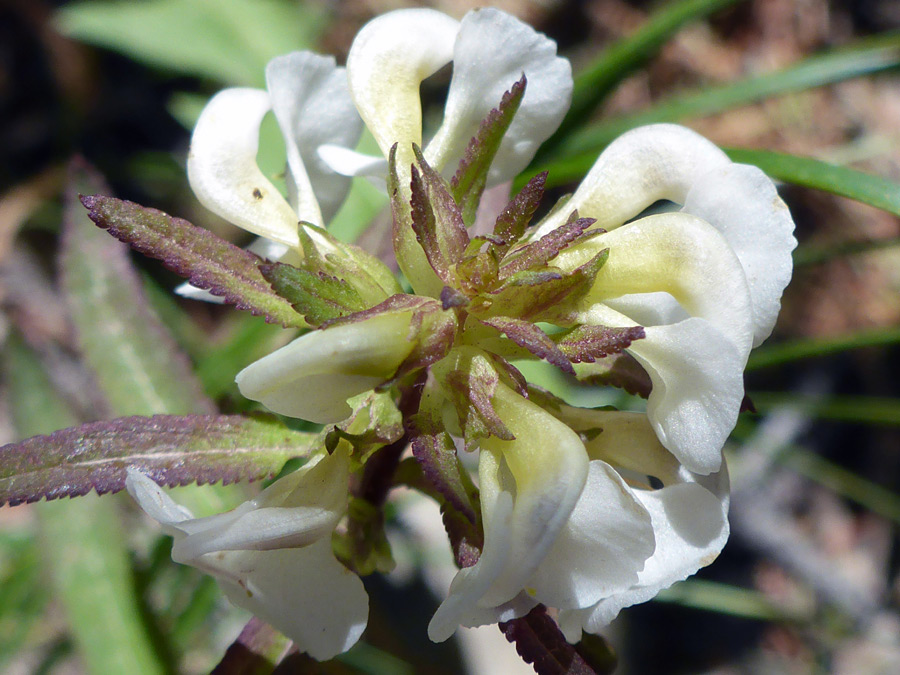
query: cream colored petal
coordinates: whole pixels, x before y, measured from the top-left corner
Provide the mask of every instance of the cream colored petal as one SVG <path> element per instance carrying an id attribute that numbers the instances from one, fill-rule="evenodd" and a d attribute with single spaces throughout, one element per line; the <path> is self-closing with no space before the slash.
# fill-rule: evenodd
<path id="1" fill-rule="evenodd" d="M 318 156 L 318 148 L 327 143 L 350 149 L 356 146 L 362 131 L 362 121 L 356 111 L 348 87 L 345 69 L 337 67 L 333 57 L 306 52 L 295 52 L 273 59 L 266 67 L 266 79 L 273 110 L 285 140 L 287 155 L 287 182 L 293 205 L 300 219 L 321 227 L 329 222 L 343 202 L 350 188 L 350 179 L 336 173 Z"/>
<path id="2" fill-rule="evenodd" d="M 794 225 L 790 212 L 779 196 L 771 180 L 757 167 L 735 164 L 729 164 L 710 170 L 699 178 L 685 197 L 683 210 L 708 222 L 721 232 L 740 260 L 749 284 L 754 322 L 754 347 L 763 342 L 771 332 L 779 313 L 781 295 L 791 278 L 793 261 L 791 253 L 798 243 L 793 235 Z"/>
<path id="3" fill-rule="evenodd" d="M 270 107 L 268 92 L 247 88 L 225 89 L 213 97 L 204 109 L 193 132 L 187 166 L 190 185 L 198 199 L 206 208 L 243 229 L 294 248 L 298 246 L 297 215 L 280 193 L 262 173 L 256 163 L 260 123 Z"/>
<path id="4" fill-rule="evenodd" d="M 422 145 L 422 123 L 419 87 L 422 81 L 451 61 L 455 37 L 459 29 L 459 22 L 442 13 L 431 9 L 418 8 L 397 10 L 377 17 L 363 27 L 354 40 L 347 58 L 347 71 L 351 93 L 361 116 L 386 158 L 395 143 L 399 143 L 397 159 L 401 172 L 406 175 L 413 160 L 411 144 Z"/>
<path id="5" fill-rule="evenodd" d="M 604 599 L 589 609 L 560 613 L 560 623 L 566 627 L 567 639 L 577 638 L 575 627 L 580 623 L 587 632 L 598 633 L 616 617 L 621 609 L 653 598 L 661 590 L 692 575 L 701 568 L 712 563 L 724 547 L 729 534 L 727 514 L 729 503 L 729 484 L 727 472 L 724 468 L 720 473 L 700 478 L 683 469 L 679 481 L 657 490 L 636 491 L 636 493 L 651 516 L 657 547 L 639 575 L 639 580 L 632 588 Z"/>
<path id="6" fill-rule="evenodd" d="M 527 78 L 526 92 L 510 127 L 506 133 L 490 169 L 488 184 L 494 185 L 513 178 L 530 162 L 541 143 L 555 131 L 569 107 L 573 83 L 569 61 L 556 55 L 556 43 L 509 14 L 492 8 L 469 11 L 460 23 L 453 54 L 453 73 L 442 125 L 425 150 L 426 157 L 433 166 L 447 174 L 453 174 L 471 139 L 488 113 L 500 103 L 502 97 L 524 74 Z"/>
<path id="7" fill-rule="evenodd" d="M 577 209 L 581 216 L 597 219 L 597 226 L 609 230 L 620 226 L 657 201 L 665 199 L 682 205 L 688 192 L 701 176 L 714 169 L 731 163 L 727 156 L 711 142 L 687 128 L 670 124 L 658 124 L 641 127 L 627 132 L 612 142 L 601 154 L 564 209 L 546 219 L 531 237 L 536 239 L 564 223 L 572 211 Z"/>
<path id="8" fill-rule="evenodd" d="M 539 601 L 549 606 L 570 609 L 590 607 L 602 599 L 627 590 L 637 583 L 645 562 L 654 553 L 655 543 L 650 516 L 637 497 L 610 465 L 595 459 L 590 464 L 586 485 L 567 523 L 528 583 L 527 591 Z"/>
<path id="9" fill-rule="evenodd" d="M 567 270 L 585 262 L 602 249 L 609 248 L 609 259 L 600 271 L 586 302 L 600 302 L 628 294 L 665 292 L 673 296 L 689 315 L 705 319 L 731 341 L 746 360 L 752 344 L 753 330 L 750 294 L 741 264 L 721 234 L 706 222 L 685 213 L 670 213 L 645 217 L 562 252 L 553 262 Z"/>
<path id="10" fill-rule="evenodd" d="M 231 551 L 220 554 L 220 559 L 214 561 L 219 584 L 233 603 L 251 612 L 280 631 L 294 642 L 299 651 L 307 653 L 317 660 L 328 660 L 347 650 L 357 642 L 366 626 L 368 615 L 368 598 L 360 578 L 338 562 L 332 550 L 330 536 L 304 548 L 263 551 Z"/>
<path id="11" fill-rule="evenodd" d="M 195 521 L 188 536 L 176 542 L 171 555 L 175 561 L 189 564 L 207 553 L 230 550 L 267 550 L 307 546 L 321 538 L 330 539 L 331 533 L 347 509 L 349 477 L 349 455 L 346 449 L 337 448 L 333 454 L 320 455 L 296 471 L 275 482 L 255 498 L 246 502 L 233 511 Z"/>
<path id="12" fill-rule="evenodd" d="M 275 412 L 324 424 L 335 423 L 347 417 L 351 411 L 345 400 L 350 397 L 373 388 L 391 377 L 413 349 L 414 343 L 409 340 L 410 313 L 380 315 L 362 322 L 341 325 L 311 332 L 248 366 L 236 376 L 238 387 L 244 397 L 259 401 Z"/>
<path id="13" fill-rule="evenodd" d="M 652 389 L 647 404 L 647 415 L 663 445 L 691 470 L 701 474 L 717 471 L 721 463 L 721 450 L 736 422 L 743 396 L 743 371 L 747 355 L 737 351 L 732 342 L 705 319 L 693 318 L 671 325 L 646 327 L 646 338 L 634 341 L 628 349 L 650 375 Z M 582 322 L 592 325 L 623 326 L 635 325 L 633 321 L 601 304 L 596 304 L 579 318 Z M 590 374 L 591 364 L 578 364 L 575 371 L 581 376 Z"/>

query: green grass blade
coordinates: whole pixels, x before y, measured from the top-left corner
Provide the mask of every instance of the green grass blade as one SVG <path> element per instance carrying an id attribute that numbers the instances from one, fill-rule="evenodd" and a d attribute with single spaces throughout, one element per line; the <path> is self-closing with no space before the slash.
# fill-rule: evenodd
<path id="1" fill-rule="evenodd" d="M 659 122 L 675 122 L 689 117 L 706 116 L 775 96 L 826 85 L 900 66 L 900 33 L 890 33 L 858 42 L 853 45 L 830 53 L 812 57 L 779 71 L 751 77 L 734 83 L 708 87 L 661 102 L 649 109 L 632 115 L 612 119 L 569 137 L 554 154 L 559 159 L 542 167 L 529 168 L 528 175 L 544 170 L 549 170 L 548 185 L 559 185 L 580 178 L 592 165 L 598 153 L 617 136 L 634 127 Z"/>
<path id="2" fill-rule="evenodd" d="M 809 620 L 811 611 L 806 608 L 794 608 L 782 607 L 772 602 L 761 593 L 757 591 L 705 580 L 691 579 L 677 584 L 660 592 L 656 597 L 656 601 L 678 604 L 682 606 L 745 618 L 766 621 L 796 621 Z"/>
<path id="3" fill-rule="evenodd" d="M 756 165 L 772 178 L 785 182 L 828 192 L 864 203 L 900 216 L 900 184 L 884 178 L 859 171 L 810 158 L 762 150 L 729 148 L 725 150 L 734 162 Z"/>
<path id="4" fill-rule="evenodd" d="M 895 492 L 862 477 L 812 452 L 796 446 L 791 446 L 777 455 L 775 460 L 827 488 L 875 513 L 900 524 L 900 496 Z"/>
<path id="5" fill-rule="evenodd" d="M 73 500 L 35 504 L 40 526 L 44 561 L 64 610 L 77 648 L 88 672 L 103 675 L 110 673 L 138 673 L 152 675 L 167 672 L 153 646 L 142 620 L 130 568 L 130 559 L 114 499 L 89 495 Z M 32 436 L 75 424 L 77 420 L 55 393 L 33 354 L 18 339 L 8 340 L 4 369 L 10 389 L 10 400 L 14 422 L 20 435 Z"/>
<path id="6" fill-rule="evenodd" d="M 601 55 L 575 76 L 572 104 L 558 131 L 544 144 L 538 156 L 538 161 L 575 129 L 580 127 L 615 87 L 632 73 L 652 58 L 667 41 L 685 25 L 710 15 L 719 10 L 736 3 L 740 0 L 680 0 L 676 2 L 664 3 L 635 33 L 609 46 Z"/>
<path id="7" fill-rule="evenodd" d="M 797 340 L 762 346 L 751 353 L 746 370 L 755 370 L 784 364 L 803 359 L 843 352 L 849 350 L 867 347 L 888 346 L 900 343 L 900 326 L 880 329 L 869 330 L 842 336 Z"/>
<path id="8" fill-rule="evenodd" d="M 823 398 L 796 393 L 770 392 L 749 392 L 750 397 L 761 414 L 786 406 L 791 406 L 814 418 L 845 422 L 891 426 L 900 426 L 900 399 L 864 396 L 831 396 Z"/>

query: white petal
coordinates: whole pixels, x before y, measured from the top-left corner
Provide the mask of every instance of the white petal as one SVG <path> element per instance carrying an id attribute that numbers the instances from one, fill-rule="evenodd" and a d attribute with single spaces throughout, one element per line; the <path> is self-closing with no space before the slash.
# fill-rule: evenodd
<path id="1" fill-rule="evenodd" d="M 160 523 L 169 535 L 176 536 L 182 533 L 179 527 L 184 521 L 193 519 L 193 514 L 186 508 L 174 502 L 154 481 L 134 467 L 128 467 L 126 473 L 126 489 L 132 497 L 145 512 Z"/>
<path id="2" fill-rule="evenodd" d="M 493 398 L 495 410 L 516 438 L 511 441 L 503 441 L 492 436 L 482 441 L 479 468 L 480 485 L 499 480 L 501 485 L 510 480 L 514 481 L 515 499 L 511 528 L 512 536 L 506 569 L 480 601 L 481 606 L 498 605 L 514 597 L 521 589 L 543 559 L 569 518 L 583 490 L 588 472 L 588 459 L 583 444 L 577 434 L 539 407 L 500 383 Z"/>
<path id="3" fill-rule="evenodd" d="M 657 543 L 656 551 L 647 562 L 637 584 L 629 590 L 602 600 L 591 610 L 579 613 L 586 631 L 597 633 L 612 620 L 621 609 L 651 599 L 661 590 L 689 576 L 715 560 L 727 541 L 729 530 L 727 517 L 729 483 L 724 465 L 721 473 L 699 478 L 683 470 L 680 482 L 652 491 L 638 491 L 638 495 L 651 516 Z"/>
<path id="4" fill-rule="evenodd" d="M 609 230 L 619 226 L 636 216 L 656 201 L 665 199 L 682 205 L 688 192 L 696 183 L 699 177 L 711 170 L 731 163 L 730 159 L 714 144 L 687 128 L 670 124 L 658 124 L 636 128 L 615 139 L 601 154 L 564 209 L 546 219 L 531 237 L 538 238 L 565 222 L 571 212 L 577 209 L 580 216 L 598 219 L 596 226 Z"/>
<path id="5" fill-rule="evenodd" d="M 408 336 L 411 313 L 379 315 L 362 322 L 340 325 L 309 333 L 246 367 L 236 377 L 238 388 L 245 397 L 262 402 L 269 409 L 282 414 L 324 424 L 335 423 L 347 417 L 352 412 L 346 402 L 347 398 L 371 389 L 391 377 L 414 347 Z"/>
<path id="6" fill-rule="evenodd" d="M 266 69 L 267 85 L 274 113 L 285 139 L 288 165 L 287 179 L 290 195 L 300 219 L 321 226 L 330 221 L 346 197 L 350 187 L 350 180 L 336 173 L 318 157 L 317 148 L 326 143 L 348 148 L 356 146 L 362 131 L 362 121 L 356 111 L 349 91 L 345 69 L 337 67 L 333 57 L 306 52 L 295 52 L 271 60 Z"/>
<path id="7" fill-rule="evenodd" d="M 481 558 L 473 567 L 461 570 L 453 580 L 448 597 L 437 611 L 429 628 L 429 636 L 438 641 L 450 637 L 457 625 L 476 626 L 520 616 L 536 604 L 522 593 L 527 581 L 544 559 L 574 509 L 586 480 L 588 463 L 583 444 L 574 432 L 536 405 L 523 398 L 504 385 L 499 384 L 492 400 L 497 413 L 517 439 L 505 442 L 492 436 L 482 441 L 479 463 L 479 480 L 482 513 L 485 525 L 485 542 Z"/>
<path id="8" fill-rule="evenodd" d="M 653 385 L 647 406 L 647 414 L 662 444 L 690 469 L 703 475 L 718 470 L 721 462 L 721 449 L 735 425 L 743 396 L 743 367 L 745 359 L 717 330 L 701 319 L 692 318 L 677 324 L 646 328 L 646 338 L 633 343 L 629 351 L 649 373 Z"/>
<path id="9" fill-rule="evenodd" d="M 190 564 L 205 554 L 217 551 L 236 550 L 267 550 L 306 546 L 322 538 L 330 539 L 331 533 L 346 510 L 349 479 L 349 454 L 339 448 L 332 454 L 311 461 L 293 473 L 275 482 L 256 497 L 230 512 L 192 521 L 188 536 L 176 542 L 172 554 L 174 561 Z"/>
<path id="10" fill-rule="evenodd" d="M 398 165 L 404 173 L 413 159 L 411 144 L 421 144 L 422 123 L 419 87 L 422 81 L 451 61 L 455 37 L 460 24 L 447 15 L 431 9 L 418 8 L 399 10 L 382 15 L 372 20 L 359 31 L 348 54 L 347 71 L 351 93 L 361 116 L 386 157 L 394 144 L 398 143 Z"/>
<path id="11" fill-rule="evenodd" d="M 645 217 L 588 241 L 586 245 L 563 251 L 555 263 L 569 269 L 604 248 L 610 248 L 609 259 L 599 273 L 589 296 L 589 301 L 596 302 L 628 294 L 666 292 L 673 296 L 691 316 L 704 318 L 734 343 L 738 351 L 747 357 L 752 344 L 753 329 L 749 290 L 742 266 L 724 238 L 712 226 L 693 216 L 683 213 L 669 213 Z"/>
<path id="12" fill-rule="evenodd" d="M 453 74 L 442 124 L 436 135 L 429 143 L 425 155 L 436 168 L 454 172 L 469 142 L 488 113 L 499 104 L 504 93 L 525 74 L 527 82 L 525 95 L 490 169 L 488 184 L 493 185 L 513 178 L 530 162 L 540 144 L 556 130 L 569 106 L 573 84 L 570 62 L 556 55 L 556 43 L 514 17 L 496 9 L 488 8 L 469 12 L 461 22 L 453 53 Z"/>
<path id="13" fill-rule="evenodd" d="M 597 460 L 591 462 L 585 487 L 577 504 L 564 528 L 529 583 L 529 591 L 542 603 L 559 608 L 582 608 L 592 606 L 605 597 L 628 589 L 638 581 L 638 573 L 655 548 L 650 516 L 619 475 L 605 462 Z"/>
<path id="14" fill-rule="evenodd" d="M 323 145 L 317 150 L 321 160 L 338 173 L 345 176 L 362 176 L 381 179 L 381 187 L 385 190 L 385 182 L 388 172 L 388 161 L 382 157 L 376 157 L 364 154 L 357 151 L 334 145 Z"/>
<path id="15" fill-rule="evenodd" d="M 708 222 L 722 233 L 742 264 L 750 289 L 754 319 L 754 346 L 759 345 L 771 332 L 779 312 L 781 295 L 791 278 L 792 266 L 791 251 L 798 245 L 793 235 L 794 224 L 787 207 L 780 198 L 771 180 L 757 167 L 735 164 L 729 164 L 711 170 L 699 177 L 686 196 L 683 210 Z"/>
<path id="16" fill-rule="evenodd" d="M 743 396 L 743 371 L 747 355 L 737 351 L 732 342 L 705 319 L 691 318 L 675 324 L 645 327 L 646 338 L 634 341 L 627 351 L 637 359 L 650 376 L 652 388 L 647 404 L 647 414 L 661 443 L 691 470 L 704 475 L 718 470 L 721 463 L 721 450 L 736 422 Z M 623 326 L 635 325 L 633 321 L 601 304 L 596 304 L 579 317 L 579 321 L 592 325 Z M 590 375 L 592 364 L 576 364 L 576 372 L 581 376 Z"/>
<path id="17" fill-rule="evenodd" d="M 218 570 L 217 579 L 231 601 L 269 623 L 294 641 L 299 650 L 318 660 L 327 660 L 347 650 L 356 643 L 366 626 L 368 611 L 368 598 L 360 579 L 337 561 L 332 551 L 330 536 L 304 548 L 245 552 L 223 552 L 213 564 Z"/>
<path id="18" fill-rule="evenodd" d="M 185 298 L 195 300 L 206 302 L 213 304 L 224 304 L 224 298 L 214 295 L 209 291 L 197 287 L 188 282 L 184 282 L 175 288 L 174 292 L 178 295 Z"/>
<path id="19" fill-rule="evenodd" d="M 632 319 L 640 325 L 645 326 L 671 324 L 686 319 L 690 316 L 670 294 L 665 292 L 629 294 L 605 300 L 604 304 Z"/>
<path id="20" fill-rule="evenodd" d="M 243 88 L 225 89 L 213 97 L 204 109 L 193 132 L 187 166 L 189 182 L 199 201 L 208 209 L 243 229 L 292 247 L 298 247 L 297 215 L 268 179 L 262 174 L 256 163 L 260 123 L 270 107 L 269 96 L 265 91 Z"/>

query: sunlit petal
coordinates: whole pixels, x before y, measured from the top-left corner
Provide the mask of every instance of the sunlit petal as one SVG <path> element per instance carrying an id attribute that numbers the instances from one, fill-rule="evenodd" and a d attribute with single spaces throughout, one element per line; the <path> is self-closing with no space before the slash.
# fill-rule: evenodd
<path id="1" fill-rule="evenodd" d="M 270 107 L 269 95 L 266 91 L 244 88 L 225 89 L 213 97 L 204 109 L 194 130 L 187 166 L 190 184 L 199 201 L 208 209 L 232 223 L 246 230 L 290 247 L 297 247 L 299 241 L 297 233 L 297 215 L 280 193 L 262 173 L 256 163 L 260 123 Z"/>
<path id="2" fill-rule="evenodd" d="M 499 104 L 504 93 L 525 74 L 527 81 L 525 95 L 494 159 L 488 178 L 488 184 L 496 184 L 512 178 L 526 167 L 542 142 L 556 130 L 569 106 L 573 82 L 570 63 L 556 54 L 556 43 L 513 16 L 492 8 L 469 12 L 461 21 L 453 53 L 453 74 L 441 127 L 425 149 L 426 158 L 438 169 L 453 172 L 486 115 Z"/>
<path id="3" fill-rule="evenodd" d="M 307 52 L 295 52 L 271 60 L 266 69 L 267 86 L 273 110 L 286 144 L 288 170 L 286 175 L 289 196 L 300 219 L 321 226 L 330 221 L 344 200 L 350 187 L 350 180 L 334 172 L 319 156 L 317 150 L 322 144 L 331 144 L 346 148 L 355 147 L 362 130 L 362 121 L 356 111 L 348 87 L 345 69 L 337 67 L 334 58 Z"/>

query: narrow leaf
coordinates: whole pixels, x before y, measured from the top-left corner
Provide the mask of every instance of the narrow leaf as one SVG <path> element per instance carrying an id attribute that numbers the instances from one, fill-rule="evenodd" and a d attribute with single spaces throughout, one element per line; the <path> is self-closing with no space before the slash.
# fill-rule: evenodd
<path id="1" fill-rule="evenodd" d="M 658 122 L 676 122 L 692 116 L 708 116 L 775 96 L 826 85 L 896 67 L 900 62 L 900 33 L 889 33 L 860 41 L 830 53 L 810 57 L 784 69 L 716 86 L 710 86 L 661 102 L 642 112 L 602 122 L 582 132 L 570 135 L 554 152 L 554 162 L 540 168 L 549 170 L 548 186 L 556 186 L 580 179 L 593 164 L 598 153 L 615 138 L 631 128 Z"/>
<path id="2" fill-rule="evenodd" d="M 542 147 L 538 155 L 538 162 L 551 153 L 554 148 L 587 120 L 618 84 L 656 55 L 664 44 L 687 23 L 698 20 L 735 3 L 739 0 L 681 0 L 661 4 L 638 30 L 608 47 L 591 63 L 576 75 L 571 106 L 559 129 Z"/>
<path id="3" fill-rule="evenodd" d="M 131 558 L 115 501 L 91 495 L 70 503 L 43 503 L 35 505 L 43 560 L 49 582 L 58 599 L 78 653 L 88 673 L 136 673 L 160 675 L 168 671 L 147 632 L 135 592 Z M 77 422 L 73 414 L 53 389 L 34 354 L 14 335 L 4 345 L 4 376 L 10 392 L 9 403 L 17 433 L 25 435 L 43 433 Z"/>
<path id="4" fill-rule="evenodd" d="M 428 165 L 420 150 L 414 145 L 418 166 L 412 168 L 411 188 L 412 192 L 411 200 L 412 226 L 418 241 L 425 253 L 431 266 L 444 283 L 449 284 L 453 281 L 452 267 L 462 259 L 469 243 L 469 237 L 463 221 L 462 213 L 454 200 L 444 179 Z"/>
<path id="5" fill-rule="evenodd" d="M 454 200 L 460 206 L 464 222 L 469 225 L 474 223 L 476 212 L 483 193 L 491 164 L 500 146 L 501 142 L 517 111 L 524 95 L 527 82 L 524 74 L 502 97 L 498 107 L 491 110 L 482 122 L 476 135 L 470 140 L 465 153 L 451 182 L 451 190 Z"/>
<path id="6" fill-rule="evenodd" d="M 594 363 L 597 359 L 601 359 L 611 355 L 620 353 L 631 345 L 636 340 L 646 337 L 644 328 L 640 326 L 615 328 L 602 326 L 581 325 L 561 335 L 557 341 L 560 350 L 574 363 Z"/>
<path id="7" fill-rule="evenodd" d="M 354 312 L 364 310 L 366 306 L 356 289 L 344 280 L 321 272 L 314 272 L 282 263 L 260 264 L 260 271 L 276 293 L 290 302 L 295 311 L 302 315 L 311 326 L 319 326 L 324 322 Z"/>
<path id="8" fill-rule="evenodd" d="M 496 220 L 493 233 L 502 240 L 503 244 L 496 244 L 496 250 L 502 257 L 523 235 L 542 199 L 547 176 L 547 172 L 542 172 L 534 177 L 521 189 Z"/>
<path id="9" fill-rule="evenodd" d="M 528 270 L 509 277 L 499 289 L 483 296 L 488 304 L 484 312 L 494 316 L 509 316 L 534 321 L 545 321 L 565 326 L 578 300 L 588 293 L 596 276 L 608 257 L 608 249 L 604 249 L 588 262 L 569 273 L 563 273 L 555 268 L 549 267 L 542 270 Z"/>
<path id="10" fill-rule="evenodd" d="M 288 459 L 305 454 L 318 439 L 318 434 L 291 431 L 276 421 L 251 419 L 238 416 L 200 415 L 178 416 L 159 415 L 151 417 L 128 417 L 76 426 L 0 447 L 0 505 L 84 495 L 94 489 L 99 495 L 124 489 L 126 470 L 129 466 L 137 468 L 161 485 L 176 486 L 193 482 L 208 483 L 258 479 L 276 474 Z"/>
<path id="11" fill-rule="evenodd" d="M 503 333 L 516 344 L 526 349 L 539 358 L 545 360 L 569 374 L 575 375 L 572 364 L 567 356 L 548 335 L 541 330 L 538 326 L 531 322 L 509 317 L 494 317 L 480 321 L 484 324 L 490 326 Z"/>
<path id="12" fill-rule="evenodd" d="M 889 346 L 900 344 L 900 326 L 863 331 L 846 335 L 804 339 L 764 345 L 752 352 L 746 368 L 749 371 L 793 362 L 798 360 L 823 356 L 866 347 Z"/>
<path id="13" fill-rule="evenodd" d="M 509 259 L 502 262 L 500 269 L 500 279 L 507 278 L 521 271 L 538 268 L 546 264 L 572 243 L 583 239 L 582 234 L 597 220 L 589 218 L 578 218 L 576 211 L 565 224 L 552 230 L 536 241 L 515 251 Z M 590 232 L 591 236 L 602 233 L 601 228 Z"/>
<path id="14" fill-rule="evenodd" d="M 91 218 L 99 227 L 106 229 L 115 237 L 141 253 L 160 260 L 169 269 L 185 277 L 194 285 L 221 297 L 228 303 L 286 327 L 305 327 L 305 323 L 286 301 L 273 291 L 257 268 L 261 260 L 256 256 L 183 219 L 172 217 L 160 211 L 125 201 L 99 195 L 81 198 Z"/>

